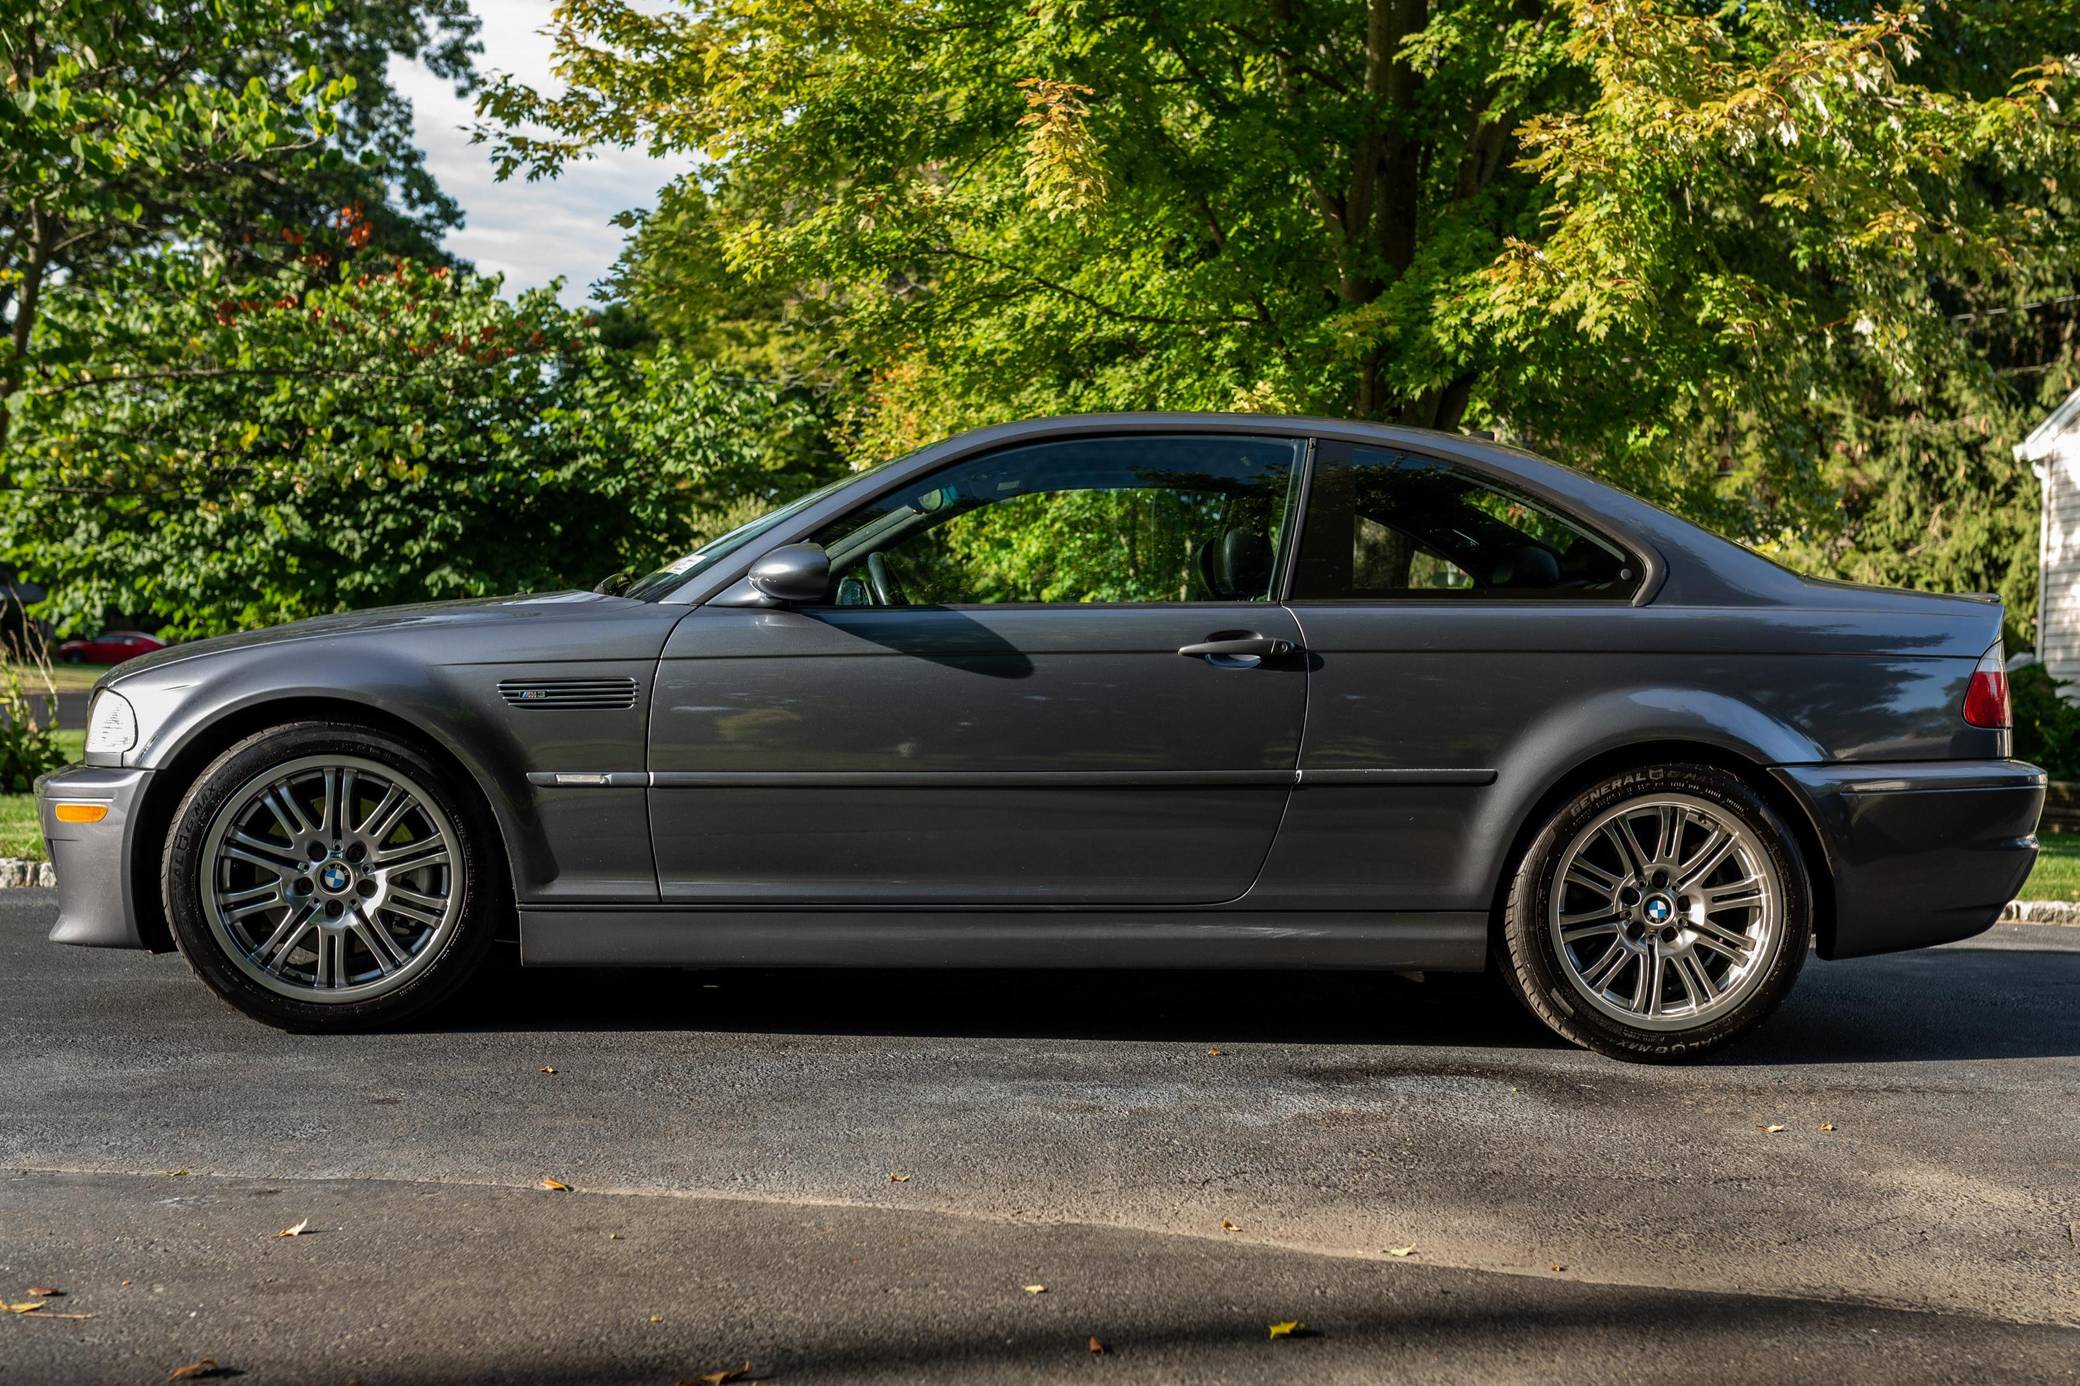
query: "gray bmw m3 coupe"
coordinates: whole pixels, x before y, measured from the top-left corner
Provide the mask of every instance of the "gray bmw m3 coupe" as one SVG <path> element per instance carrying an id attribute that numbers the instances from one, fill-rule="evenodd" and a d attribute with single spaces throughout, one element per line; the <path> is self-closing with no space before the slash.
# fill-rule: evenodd
<path id="1" fill-rule="evenodd" d="M 639 580 L 584 591 L 362 611 L 172 648 L 128 662 L 96 685 L 84 763 L 40 782 L 42 825 L 60 881 L 59 943 L 181 951 L 207 985 L 253 1017 L 303 1031 L 431 1022 L 503 935 L 527 965 L 1494 969 L 1538 1018 L 1567 1040 L 1628 1059 L 1692 1057 L 1749 1031 L 1785 997 L 1804 963 L 1934 945 L 1984 931 L 2030 871 L 2045 775 L 2013 759 L 1997 602 L 1812 581 L 1568 468 L 1474 438 L 1321 420 L 1155 413 L 1040 420 L 966 434 L 792 503 Z"/>

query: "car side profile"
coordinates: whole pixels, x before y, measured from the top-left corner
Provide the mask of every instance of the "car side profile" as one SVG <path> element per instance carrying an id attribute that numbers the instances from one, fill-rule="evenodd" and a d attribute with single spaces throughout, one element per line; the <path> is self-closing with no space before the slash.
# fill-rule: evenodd
<path id="1" fill-rule="evenodd" d="M 59 879 L 57 942 L 179 951 L 231 1005 L 284 1028 L 331 1030 L 431 1019 L 509 928 L 525 965 L 1327 968 L 1497 972 L 1540 1020 L 1566 1039 L 1621 1058 L 1682 1059 L 1747 1033 L 1785 997 L 1811 949 L 1836 960 L 1963 939 L 1988 928 L 2032 867 L 2045 775 L 2012 759 L 1998 602 L 1813 581 L 1570 469 L 1479 438 L 1328 420 L 1149 413 L 1031 421 L 965 434 L 793 502 L 640 580 L 581 591 L 351 613 L 172 648 L 128 663 L 96 685 L 85 761 L 40 782 L 42 823 Z"/>

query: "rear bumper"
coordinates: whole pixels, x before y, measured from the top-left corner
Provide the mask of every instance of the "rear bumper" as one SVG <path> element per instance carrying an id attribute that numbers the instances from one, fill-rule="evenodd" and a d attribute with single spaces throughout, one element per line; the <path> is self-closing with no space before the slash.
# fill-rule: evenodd
<path id="1" fill-rule="evenodd" d="M 104 947 L 144 947 L 134 900 L 133 839 L 149 770 L 74 766 L 42 776 L 36 786 L 41 827 L 57 877 L 59 917 L 50 937 L 55 942 Z M 103 804 L 108 811 L 101 821 L 90 824 L 60 823 L 53 808 L 59 802 Z"/>
<path id="2" fill-rule="evenodd" d="M 2046 774 L 2022 761 L 2002 760 L 1785 766 L 1773 772 L 1803 801 L 1820 836 L 1833 880 L 1833 918 L 1820 921 L 1819 952 L 1825 958 L 1847 958 L 1927 946 L 1974 936 L 1992 925 L 2026 879 L 2037 857 L 2036 827 L 2045 797 Z"/>

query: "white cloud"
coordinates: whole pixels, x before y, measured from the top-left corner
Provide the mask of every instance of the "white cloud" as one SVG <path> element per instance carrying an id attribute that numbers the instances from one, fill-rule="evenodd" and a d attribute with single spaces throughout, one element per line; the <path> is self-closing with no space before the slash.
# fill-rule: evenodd
<path id="1" fill-rule="evenodd" d="M 570 164 L 559 178 L 530 183 L 517 176 L 503 183 L 495 180 L 487 145 L 471 145 L 467 131 L 475 121 L 472 98 L 458 98 L 450 86 L 420 65 L 392 61 L 390 79 L 397 90 L 413 102 L 416 140 L 426 152 L 428 169 L 465 211 L 465 226 L 447 235 L 445 248 L 473 262 L 482 273 L 504 275 L 508 293 L 564 278 L 561 301 L 574 306 L 588 301 L 593 283 L 606 274 L 619 253 L 624 233 L 610 219 L 626 209 L 653 206 L 656 190 L 684 169 L 677 160 L 653 160 L 641 151 L 602 150 L 592 161 Z M 553 89 L 550 40 L 540 31 L 549 23 L 552 0 L 473 0 L 473 8 L 483 20 L 481 73 L 507 72 L 540 89 Z"/>

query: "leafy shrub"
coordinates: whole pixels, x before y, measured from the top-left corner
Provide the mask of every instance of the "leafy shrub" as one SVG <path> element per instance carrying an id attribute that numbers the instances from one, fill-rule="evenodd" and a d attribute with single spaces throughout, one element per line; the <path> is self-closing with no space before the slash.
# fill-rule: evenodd
<path id="1" fill-rule="evenodd" d="M 2061 696 L 2060 688 L 2042 664 L 2032 664 L 2009 672 L 2014 729 L 2014 754 L 2045 769 L 2054 780 L 2080 780 L 2080 706 Z"/>
<path id="2" fill-rule="evenodd" d="M 25 651 L 16 651 L 8 641 L 0 641 L 0 793 L 29 793 L 37 776 L 64 765 L 66 758 L 54 736 L 54 728 L 47 724 L 55 710 L 55 690 L 48 677 L 47 662 L 40 640 Z M 34 685 L 41 682 L 50 702 L 38 696 Z M 25 666 L 40 679 L 24 673 Z"/>

